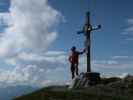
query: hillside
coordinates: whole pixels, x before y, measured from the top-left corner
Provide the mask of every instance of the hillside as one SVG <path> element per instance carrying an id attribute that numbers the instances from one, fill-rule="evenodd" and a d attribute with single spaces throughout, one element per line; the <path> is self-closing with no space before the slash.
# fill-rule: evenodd
<path id="1" fill-rule="evenodd" d="M 102 83 L 96 86 L 92 86 L 85 89 L 69 89 L 68 86 L 55 86 L 47 87 L 37 91 L 20 97 L 17 97 L 13 100 L 133 100 L 133 78 L 132 76 L 128 76 L 123 79 L 117 78 L 106 78 L 102 79 Z"/>

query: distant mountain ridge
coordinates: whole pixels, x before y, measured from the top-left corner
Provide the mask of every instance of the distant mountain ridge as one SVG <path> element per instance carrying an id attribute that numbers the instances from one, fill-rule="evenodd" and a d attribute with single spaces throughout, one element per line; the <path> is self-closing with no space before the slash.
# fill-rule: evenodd
<path id="1" fill-rule="evenodd" d="M 27 86 L 23 85 L 25 86 L 21 85 L 19 86 L 18 84 L 17 86 L 13 86 L 1 87 L 0 90 L 0 100 L 11 100 L 15 97 L 29 93 L 36 90 L 38 88 L 30 87 L 32 86 Z"/>

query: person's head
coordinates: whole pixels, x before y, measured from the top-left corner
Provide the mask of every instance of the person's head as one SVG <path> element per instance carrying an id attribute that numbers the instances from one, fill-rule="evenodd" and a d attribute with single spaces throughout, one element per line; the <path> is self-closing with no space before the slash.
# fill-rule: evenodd
<path id="1" fill-rule="evenodd" d="M 71 49 L 71 51 L 74 51 L 72 52 L 76 51 L 76 47 L 74 45 Z"/>

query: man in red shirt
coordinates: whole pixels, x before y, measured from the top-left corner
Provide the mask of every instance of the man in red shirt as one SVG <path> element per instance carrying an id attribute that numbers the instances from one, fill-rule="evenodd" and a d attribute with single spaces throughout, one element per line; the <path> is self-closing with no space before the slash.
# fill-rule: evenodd
<path id="1" fill-rule="evenodd" d="M 75 76 L 75 71 L 77 76 L 78 74 L 78 69 L 79 59 L 79 55 L 83 54 L 84 52 L 85 54 L 85 48 L 82 52 L 76 51 L 76 47 L 74 45 L 71 49 L 71 55 L 69 57 L 69 61 L 71 65 L 71 66 L 72 80 Z"/>

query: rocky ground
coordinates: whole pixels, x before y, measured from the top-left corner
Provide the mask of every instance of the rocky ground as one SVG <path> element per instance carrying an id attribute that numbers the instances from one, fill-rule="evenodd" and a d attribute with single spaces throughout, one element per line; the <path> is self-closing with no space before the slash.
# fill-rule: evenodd
<path id="1" fill-rule="evenodd" d="M 123 79 L 115 77 L 109 78 L 102 78 L 101 83 L 97 85 L 93 86 L 90 86 L 86 88 L 68 88 L 68 86 L 54 86 L 48 87 L 24 96 L 15 98 L 14 100 L 133 100 L 133 76 L 132 76 L 129 75 L 124 78 Z"/>

